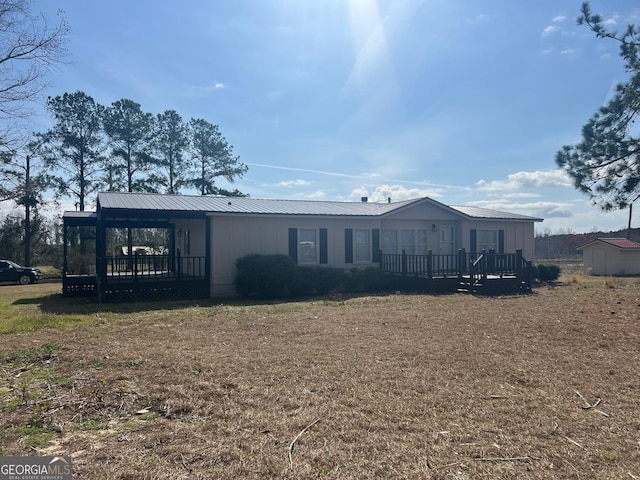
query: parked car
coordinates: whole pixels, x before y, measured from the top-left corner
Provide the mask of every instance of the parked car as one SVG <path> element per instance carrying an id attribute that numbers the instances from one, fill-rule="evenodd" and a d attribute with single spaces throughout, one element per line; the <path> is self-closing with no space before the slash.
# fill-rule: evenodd
<path id="1" fill-rule="evenodd" d="M 0 260 L 0 282 L 17 282 L 23 285 L 25 285 L 39 281 L 42 277 L 42 273 L 39 268 L 21 266 L 9 260 Z"/>

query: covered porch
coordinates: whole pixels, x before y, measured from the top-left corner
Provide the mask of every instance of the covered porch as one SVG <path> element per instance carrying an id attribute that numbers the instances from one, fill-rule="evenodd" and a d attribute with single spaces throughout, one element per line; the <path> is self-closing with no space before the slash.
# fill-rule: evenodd
<path id="1" fill-rule="evenodd" d="M 124 213 L 121 209 L 116 217 L 103 209 L 96 212 L 65 212 L 63 219 L 64 231 L 63 295 L 97 296 L 98 301 L 122 301 L 171 298 L 208 298 L 210 290 L 209 220 L 204 214 L 199 215 L 189 212 L 146 212 L 133 209 Z"/>

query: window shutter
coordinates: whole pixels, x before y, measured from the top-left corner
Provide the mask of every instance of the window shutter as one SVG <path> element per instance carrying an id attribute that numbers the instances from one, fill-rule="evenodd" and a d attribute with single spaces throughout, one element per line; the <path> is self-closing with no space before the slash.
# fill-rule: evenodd
<path id="1" fill-rule="evenodd" d="M 353 229 L 345 229 L 345 263 L 350 264 L 348 263 L 353 263 Z"/>
<path id="2" fill-rule="evenodd" d="M 328 232 L 326 228 L 319 228 L 319 264 L 328 264 Z"/>
<path id="3" fill-rule="evenodd" d="M 505 240 L 505 233 L 502 229 L 498 231 L 498 253 L 503 254 L 501 253 L 506 253 L 504 252 Z"/>
<path id="4" fill-rule="evenodd" d="M 380 240 L 380 229 L 372 229 L 372 259 L 373 263 L 381 261 Z"/>
<path id="5" fill-rule="evenodd" d="M 293 258 L 297 265 L 298 259 L 297 230 L 296 228 L 289 228 L 288 232 L 289 242 L 289 256 Z"/>
<path id="6" fill-rule="evenodd" d="M 477 233 L 476 229 L 471 229 L 470 232 L 470 252 L 474 257 L 477 253 Z"/>

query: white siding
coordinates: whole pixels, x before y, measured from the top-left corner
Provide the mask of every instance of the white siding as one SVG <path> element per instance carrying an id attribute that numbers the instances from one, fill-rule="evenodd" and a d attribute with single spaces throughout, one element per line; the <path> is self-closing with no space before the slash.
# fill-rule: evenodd
<path id="1" fill-rule="evenodd" d="M 635 275 L 640 274 L 640 250 L 625 250 L 602 242 L 598 242 L 583 248 L 583 260 L 585 272 L 594 275 Z"/>
<path id="2" fill-rule="evenodd" d="M 211 273 L 211 288 L 212 296 L 225 296 L 234 294 L 235 263 L 237 259 L 251 253 L 266 254 L 289 254 L 289 228 L 305 229 L 303 228 L 327 228 L 327 240 L 328 266 L 342 268 L 364 267 L 374 265 L 372 262 L 345 264 L 345 229 L 380 229 L 380 222 L 376 219 L 359 219 L 339 217 L 335 219 L 289 216 L 280 216 L 276 217 L 258 216 L 241 217 L 237 216 L 213 216 L 211 220 Z"/>
<path id="3" fill-rule="evenodd" d="M 379 218 L 279 215 L 235 215 L 215 214 L 211 215 L 211 296 L 233 295 L 234 291 L 235 263 L 237 259 L 251 253 L 266 254 L 289 254 L 289 229 L 327 229 L 327 266 L 341 268 L 368 267 L 375 263 L 345 263 L 345 229 L 357 230 L 363 229 L 427 231 L 428 246 L 436 255 L 439 251 L 439 235 L 442 226 L 452 226 L 454 230 L 454 252 L 463 247 L 470 252 L 470 229 L 492 229 L 505 231 L 505 253 L 514 253 L 516 249 L 522 249 L 524 258 L 532 260 L 534 251 L 534 221 L 466 220 L 456 213 L 436 205 L 424 203 Z"/>

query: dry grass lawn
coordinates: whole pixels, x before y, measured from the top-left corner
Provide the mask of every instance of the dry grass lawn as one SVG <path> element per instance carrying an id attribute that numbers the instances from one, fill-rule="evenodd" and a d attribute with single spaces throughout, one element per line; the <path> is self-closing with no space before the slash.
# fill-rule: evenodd
<path id="1" fill-rule="evenodd" d="M 552 479 L 640 479 L 640 279 L 603 279 L 574 277 L 554 286 L 542 286 L 525 296 L 481 297 L 469 295 L 394 295 L 254 305 L 214 304 L 176 308 L 146 304 L 129 305 L 127 313 L 116 314 L 118 306 L 96 305 L 85 314 L 92 320 L 74 328 L 1 335 L 0 452 L 4 455 L 67 454 L 73 457 L 74 478 L 126 479 L 263 478 Z M 3 286 L 0 295 L 8 289 L 29 289 L 18 286 Z"/>

